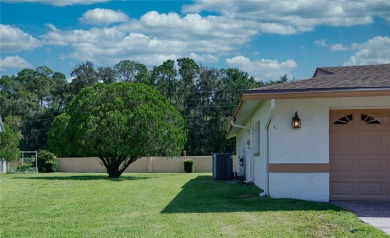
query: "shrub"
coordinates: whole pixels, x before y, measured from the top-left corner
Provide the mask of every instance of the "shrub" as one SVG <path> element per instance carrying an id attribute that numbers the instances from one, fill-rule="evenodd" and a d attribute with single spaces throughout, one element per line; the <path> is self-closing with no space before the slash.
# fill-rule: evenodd
<path id="1" fill-rule="evenodd" d="M 32 165 L 31 163 L 24 163 L 23 165 L 17 166 L 16 172 L 17 171 L 24 172 L 29 171 Z"/>
<path id="2" fill-rule="evenodd" d="M 45 172 L 57 172 L 58 168 L 58 164 L 57 162 L 53 160 L 54 161 L 50 161 L 46 162 L 45 167 Z"/>
<path id="3" fill-rule="evenodd" d="M 190 173 L 194 172 L 194 169 L 195 161 L 190 159 L 188 159 L 184 161 L 184 170 L 186 173 Z"/>
<path id="4" fill-rule="evenodd" d="M 17 169 L 17 167 L 15 166 L 13 166 L 9 164 L 7 168 L 7 172 L 8 174 L 12 174 L 18 172 Z"/>
<path id="5" fill-rule="evenodd" d="M 58 164 L 55 160 L 55 155 L 49 151 L 45 150 L 40 150 L 38 153 L 38 171 L 41 172 L 56 172 L 58 168 Z"/>

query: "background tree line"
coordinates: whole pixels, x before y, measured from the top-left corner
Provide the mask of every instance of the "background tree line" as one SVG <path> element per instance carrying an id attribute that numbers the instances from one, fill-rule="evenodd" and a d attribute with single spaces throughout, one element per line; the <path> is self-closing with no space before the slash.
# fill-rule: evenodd
<path id="1" fill-rule="evenodd" d="M 29 150 L 48 149 L 47 136 L 54 117 L 64 112 L 72 98 L 85 87 L 100 83 L 109 84 L 117 82 L 137 82 L 146 84 L 154 87 L 170 101 L 180 112 L 185 120 L 185 127 L 187 134 L 187 142 L 185 146 L 188 155 L 207 155 L 213 152 L 227 152 L 235 150 L 235 142 L 224 138 L 226 117 L 232 115 L 239 102 L 241 94 L 244 90 L 287 81 L 289 77 L 285 75 L 278 80 L 265 83 L 256 81 L 248 73 L 235 69 L 219 69 L 206 67 L 198 64 L 190 58 L 183 58 L 175 60 L 168 60 L 150 70 L 143 64 L 130 60 L 124 60 L 113 66 L 95 68 L 92 62 L 86 61 L 75 67 L 71 73 L 72 79 L 69 83 L 62 72 L 54 72 L 46 66 L 41 66 L 35 69 L 24 69 L 12 76 L 1 76 L 0 81 L 0 115 L 5 119 L 5 123 L 18 132 L 21 150 Z"/>

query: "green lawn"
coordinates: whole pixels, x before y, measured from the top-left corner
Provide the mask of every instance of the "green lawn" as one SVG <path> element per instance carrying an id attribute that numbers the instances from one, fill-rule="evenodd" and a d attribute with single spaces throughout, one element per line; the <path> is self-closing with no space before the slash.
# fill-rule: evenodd
<path id="1" fill-rule="evenodd" d="M 106 174 L 77 174 L 57 173 L 55 174 L 14 174 L 0 175 L 0 237 L 7 237 L 388 237 L 383 232 L 361 222 L 353 214 L 327 203 L 318 203 L 287 199 L 258 198 L 259 189 L 254 186 L 213 181 L 210 174 L 125 174 L 118 180 L 108 179 Z"/>

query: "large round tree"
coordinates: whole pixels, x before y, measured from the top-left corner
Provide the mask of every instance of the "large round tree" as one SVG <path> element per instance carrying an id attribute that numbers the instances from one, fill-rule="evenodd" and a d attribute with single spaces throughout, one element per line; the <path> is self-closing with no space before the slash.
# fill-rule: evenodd
<path id="1" fill-rule="evenodd" d="M 146 85 L 139 83 L 131 83 L 100 84 L 83 89 L 71 102 L 66 112 L 55 118 L 53 125 L 49 133 L 49 145 L 52 151 L 60 155 L 89 155 L 98 156 L 107 170 L 110 178 L 118 178 L 128 166 L 142 156 L 167 155 L 179 155 L 183 148 L 186 140 L 184 128 L 184 120 L 178 111 L 156 90 Z"/>

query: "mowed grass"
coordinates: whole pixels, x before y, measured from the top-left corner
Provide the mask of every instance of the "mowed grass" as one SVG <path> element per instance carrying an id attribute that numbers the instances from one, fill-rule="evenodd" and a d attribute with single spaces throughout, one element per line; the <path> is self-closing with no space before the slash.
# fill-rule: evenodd
<path id="1" fill-rule="evenodd" d="M 353 214 L 327 203 L 318 203 L 287 199 L 260 198 L 258 194 L 260 190 L 254 186 L 214 181 L 209 174 L 124 174 L 120 179 L 108 179 L 106 174 L 79 174 L 58 173 L 54 174 L 14 174 L 0 175 L 0 237 L 174 237 L 387 237 L 385 233 L 361 222 Z"/>

